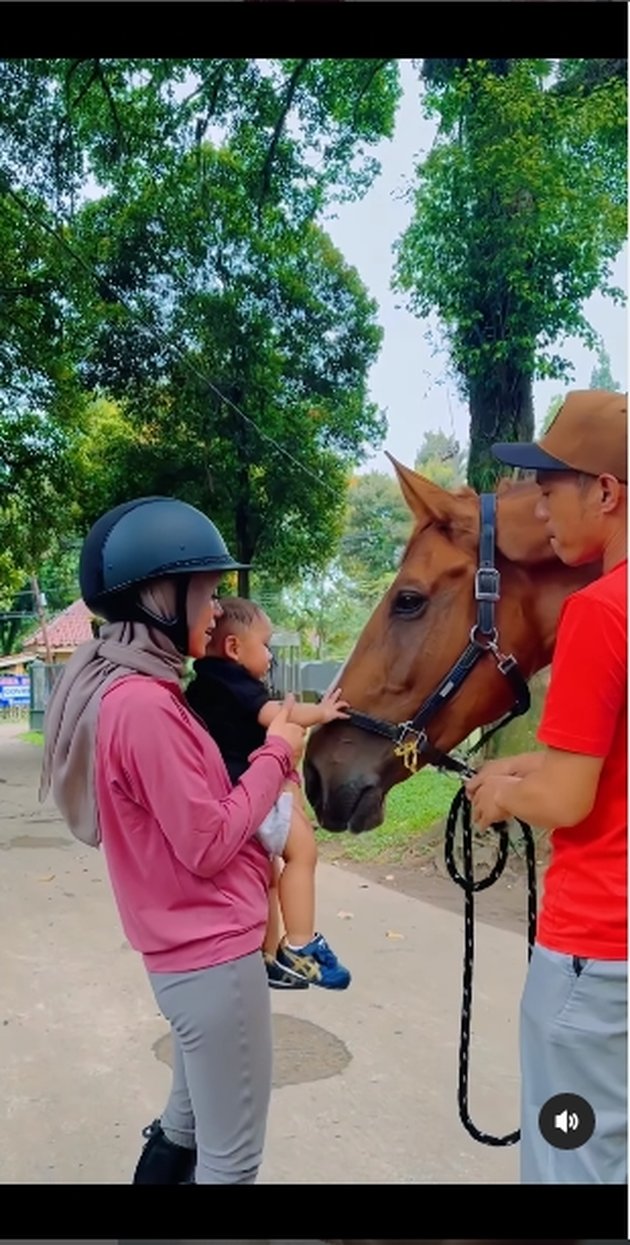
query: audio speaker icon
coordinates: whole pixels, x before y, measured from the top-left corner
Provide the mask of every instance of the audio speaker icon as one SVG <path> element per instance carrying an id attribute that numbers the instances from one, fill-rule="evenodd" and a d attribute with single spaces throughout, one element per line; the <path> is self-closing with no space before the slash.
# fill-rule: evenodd
<path id="1" fill-rule="evenodd" d="M 565 1110 L 555 1116 L 555 1127 L 566 1133 L 569 1131 L 574 1131 L 578 1129 L 580 1121 L 577 1113 L 570 1113 Z"/>

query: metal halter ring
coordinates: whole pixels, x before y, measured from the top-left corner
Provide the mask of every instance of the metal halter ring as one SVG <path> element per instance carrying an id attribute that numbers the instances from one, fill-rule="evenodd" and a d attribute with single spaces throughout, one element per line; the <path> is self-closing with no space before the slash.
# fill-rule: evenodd
<path id="1" fill-rule="evenodd" d="M 417 772 L 419 759 L 418 751 L 421 740 L 426 738 L 425 732 L 414 730 L 409 720 L 408 722 L 401 724 L 397 742 L 394 747 L 394 754 L 402 758 L 405 768 L 413 774 Z"/>
<path id="2" fill-rule="evenodd" d="M 483 644 L 476 638 L 479 630 L 479 626 L 476 622 L 471 628 L 469 638 L 471 643 L 476 645 L 481 648 L 495 653 L 498 652 L 497 641 L 498 643 L 498 632 L 496 628 L 492 629 L 487 638 L 487 643 Z"/>

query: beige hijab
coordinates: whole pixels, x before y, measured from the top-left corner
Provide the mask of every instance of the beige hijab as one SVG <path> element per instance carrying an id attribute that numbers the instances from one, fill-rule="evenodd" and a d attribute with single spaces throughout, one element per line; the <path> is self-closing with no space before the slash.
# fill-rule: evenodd
<path id="1" fill-rule="evenodd" d="M 55 684 L 46 709 L 44 724 L 45 743 L 39 797 L 42 803 L 51 789 L 54 801 L 74 836 L 86 844 L 98 847 L 101 837 L 94 788 L 94 765 L 96 730 L 102 695 L 115 681 L 138 673 L 150 677 L 171 680 L 179 686 L 185 660 L 165 633 L 139 622 L 117 622 L 103 625 L 98 639 L 79 646 Z M 139 593 L 142 604 L 158 618 L 170 621 L 176 614 L 176 590 L 173 577 L 153 581 Z M 206 574 L 191 576 L 187 602 L 187 618 L 189 627 L 209 594 Z"/>

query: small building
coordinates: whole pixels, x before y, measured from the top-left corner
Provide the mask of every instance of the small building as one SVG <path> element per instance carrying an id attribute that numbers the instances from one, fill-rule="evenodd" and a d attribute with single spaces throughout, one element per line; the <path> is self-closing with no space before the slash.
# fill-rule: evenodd
<path id="1" fill-rule="evenodd" d="M 299 701 L 301 697 L 300 662 L 300 638 L 298 633 L 286 630 L 278 630 L 273 632 L 269 642 L 269 647 L 272 654 L 272 664 L 267 681 L 271 695 L 276 698 L 282 698 L 291 691 Z"/>
<path id="2" fill-rule="evenodd" d="M 22 676 L 27 674 L 29 665 L 36 658 L 34 653 L 28 654 L 23 652 L 16 654 L 12 654 L 0 657 L 0 677 L 15 676 Z"/>
<path id="3" fill-rule="evenodd" d="M 46 623 L 46 629 L 51 658 L 54 664 L 66 662 L 80 644 L 94 638 L 93 625 L 94 615 L 80 598 L 74 602 L 54 618 Z M 43 629 L 39 628 L 23 642 L 24 653 L 42 660 L 47 661 L 46 644 Z"/>

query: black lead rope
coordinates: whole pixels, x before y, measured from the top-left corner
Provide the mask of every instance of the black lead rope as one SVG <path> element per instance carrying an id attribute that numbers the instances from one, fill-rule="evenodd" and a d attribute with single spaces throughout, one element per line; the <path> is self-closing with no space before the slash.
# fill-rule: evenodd
<path id="1" fill-rule="evenodd" d="M 462 1124 L 471 1136 L 479 1142 L 493 1146 L 506 1146 L 516 1144 L 520 1138 L 520 1129 L 504 1137 L 495 1137 L 478 1129 L 471 1120 L 468 1107 L 470 1038 L 474 956 L 474 894 L 492 885 L 502 875 L 507 859 L 509 838 L 506 823 L 501 823 L 494 827 L 499 839 L 497 860 L 489 874 L 480 880 L 474 879 L 471 804 L 463 787 L 455 795 L 448 814 L 445 837 L 445 862 L 451 878 L 465 890 L 465 905 L 463 975 L 463 993 L 460 1032 L 458 1094 L 459 1113 Z M 527 870 L 528 962 L 531 957 L 535 939 L 537 907 L 535 845 L 531 827 L 516 818 L 521 828 L 525 844 Z M 459 872 L 455 859 L 455 841 L 458 816 L 461 810 L 462 820 L 462 840 L 463 874 Z"/>

